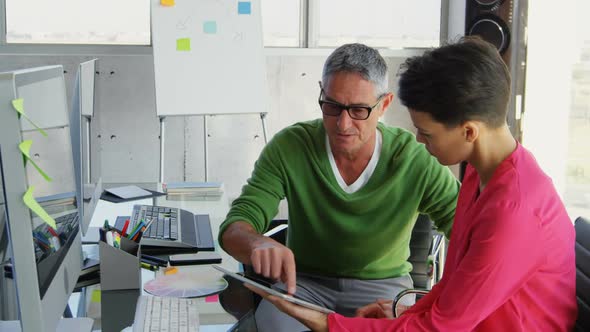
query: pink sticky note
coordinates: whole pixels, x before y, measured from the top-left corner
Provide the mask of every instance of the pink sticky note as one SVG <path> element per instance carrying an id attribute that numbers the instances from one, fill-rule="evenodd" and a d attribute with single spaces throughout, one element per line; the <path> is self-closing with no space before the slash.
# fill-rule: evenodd
<path id="1" fill-rule="evenodd" d="M 218 302 L 219 301 L 219 297 L 218 294 L 214 294 L 216 295 L 207 296 L 205 299 L 205 302 L 210 303 Z"/>

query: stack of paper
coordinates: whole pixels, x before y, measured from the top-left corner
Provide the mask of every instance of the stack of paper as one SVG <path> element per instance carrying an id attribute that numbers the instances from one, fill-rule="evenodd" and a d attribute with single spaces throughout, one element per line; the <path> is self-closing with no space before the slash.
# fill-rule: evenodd
<path id="1" fill-rule="evenodd" d="M 163 190 L 167 195 L 167 199 L 189 200 L 192 199 L 198 200 L 219 199 L 222 195 L 224 191 L 224 186 L 222 182 L 172 182 L 163 184 Z"/>

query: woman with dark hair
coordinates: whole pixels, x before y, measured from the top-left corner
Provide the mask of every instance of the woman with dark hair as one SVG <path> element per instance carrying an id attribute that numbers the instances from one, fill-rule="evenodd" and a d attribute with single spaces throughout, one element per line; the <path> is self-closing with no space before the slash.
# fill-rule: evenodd
<path id="1" fill-rule="evenodd" d="M 571 331 L 577 316 L 575 274 L 574 229 L 563 204 L 550 179 L 541 169 L 531 153 L 513 138 L 506 122 L 506 115 L 510 92 L 510 74 L 494 46 L 478 38 L 468 37 L 455 44 L 444 46 L 407 60 L 401 68 L 399 86 L 399 99 L 408 108 L 417 133 L 417 138 L 442 165 L 452 165 L 466 160 L 467 166 L 459 196 L 443 277 L 426 296 L 396 319 L 377 319 L 368 317 L 391 317 L 391 311 L 375 304 L 359 309 L 359 317 L 350 318 L 335 314 L 326 315 L 291 304 L 271 296 L 267 299 L 312 329 L 322 331 Z"/>

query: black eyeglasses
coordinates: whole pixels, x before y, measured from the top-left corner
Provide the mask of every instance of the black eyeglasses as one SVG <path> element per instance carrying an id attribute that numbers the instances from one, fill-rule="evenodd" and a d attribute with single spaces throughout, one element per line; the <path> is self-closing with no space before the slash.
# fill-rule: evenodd
<path id="1" fill-rule="evenodd" d="M 366 120 L 370 115 L 373 109 L 380 103 L 382 99 L 385 94 L 380 96 L 377 101 L 373 106 L 355 105 L 345 105 L 337 102 L 325 100 L 324 101 L 321 97 L 326 94 L 323 88 L 320 81 L 320 96 L 318 97 L 318 101 L 321 110 L 324 115 L 333 116 L 339 116 L 343 110 L 346 110 L 349 115 L 352 119 L 359 120 Z"/>

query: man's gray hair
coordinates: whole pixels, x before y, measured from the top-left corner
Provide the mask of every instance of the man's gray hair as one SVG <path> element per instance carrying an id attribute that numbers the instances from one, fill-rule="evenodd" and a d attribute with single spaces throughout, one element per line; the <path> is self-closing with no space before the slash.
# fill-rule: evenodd
<path id="1" fill-rule="evenodd" d="M 363 44 L 354 43 L 352 44 L 346 44 L 339 47 L 328 57 L 324 65 L 322 77 L 322 82 L 326 84 L 331 75 L 338 72 L 352 72 L 360 74 L 364 79 L 373 83 L 378 97 L 386 93 L 388 88 L 388 81 L 387 64 L 383 58 L 376 49 L 370 47 Z"/>

